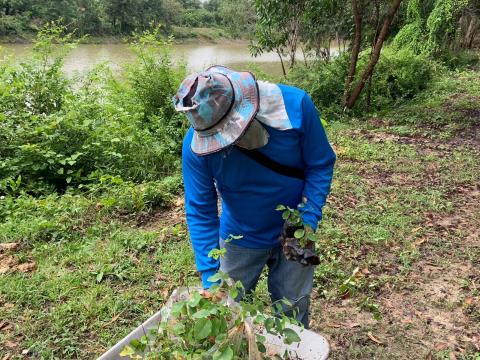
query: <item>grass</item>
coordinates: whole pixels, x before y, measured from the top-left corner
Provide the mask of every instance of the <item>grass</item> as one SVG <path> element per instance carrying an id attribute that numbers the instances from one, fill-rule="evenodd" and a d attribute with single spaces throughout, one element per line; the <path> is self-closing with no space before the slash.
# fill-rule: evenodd
<path id="1" fill-rule="evenodd" d="M 333 359 L 450 359 L 478 359 L 480 355 L 480 263 L 479 240 L 480 162 L 479 133 L 480 73 L 467 71 L 440 79 L 414 101 L 374 117 L 330 124 L 327 130 L 339 156 L 331 195 L 318 234 L 323 262 L 316 270 L 312 309 L 312 327 L 330 339 Z M 198 282 L 180 203 L 174 205 L 164 186 L 157 191 L 110 190 L 83 196 L 68 195 L 37 199 L 22 197 L 13 203 L 3 199 L 2 210 L 5 215 L 0 226 L 0 243 L 19 243 L 17 250 L 0 250 L 0 261 L 12 261 L 12 270 L 0 276 L 0 359 L 9 354 L 12 358 L 92 358 L 99 355 L 160 308 L 174 287 Z M 35 269 L 25 272 L 17 268 L 20 263 L 35 263 Z M 259 288 L 260 296 L 266 296 L 263 282 Z"/>

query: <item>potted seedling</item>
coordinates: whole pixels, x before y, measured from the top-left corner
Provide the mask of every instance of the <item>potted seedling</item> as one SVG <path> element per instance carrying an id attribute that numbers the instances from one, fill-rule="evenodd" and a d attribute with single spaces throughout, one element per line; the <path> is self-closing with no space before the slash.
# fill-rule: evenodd
<path id="1" fill-rule="evenodd" d="M 282 217 L 285 221 L 282 233 L 279 239 L 282 245 L 284 255 L 289 260 L 296 261 L 306 266 L 319 264 L 320 260 L 318 256 L 315 252 L 315 242 L 316 240 L 313 229 L 308 225 L 304 224 L 302 217 L 302 212 L 298 209 L 294 209 L 284 205 L 278 205 L 276 210 L 282 212 Z M 300 204 L 299 209 L 303 208 L 303 204 Z"/>

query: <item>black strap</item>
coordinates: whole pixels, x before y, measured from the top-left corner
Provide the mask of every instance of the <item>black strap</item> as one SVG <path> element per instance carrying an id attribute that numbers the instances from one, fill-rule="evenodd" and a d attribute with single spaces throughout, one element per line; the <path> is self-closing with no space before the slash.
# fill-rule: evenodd
<path id="1" fill-rule="evenodd" d="M 277 173 L 286 176 L 296 178 L 301 180 L 305 180 L 304 170 L 302 169 L 291 167 L 281 164 L 271 159 L 265 155 L 256 150 L 248 150 L 242 147 L 236 146 L 237 149 L 251 159 Z"/>

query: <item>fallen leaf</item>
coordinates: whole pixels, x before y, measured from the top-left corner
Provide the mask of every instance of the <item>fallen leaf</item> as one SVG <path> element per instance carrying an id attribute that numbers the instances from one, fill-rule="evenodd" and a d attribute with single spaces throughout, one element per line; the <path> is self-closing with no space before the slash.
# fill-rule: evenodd
<path id="1" fill-rule="evenodd" d="M 12 324 L 9 323 L 5 321 L 1 322 L 0 323 L 0 331 L 4 331 L 8 330 L 12 328 Z"/>
<path id="2" fill-rule="evenodd" d="M 21 271 L 22 272 L 30 272 L 36 269 L 36 263 L 34 262 L 30 262 L 28 263 L 24 263 L 17 266 L 17 270 Z"/>
<path id="3" fill-rule="evenodd" d="M 473 301 L 473 298 L 471 297 L 467 297 L 465 300 L 465 304 L 468 305 L 472 305 Z"/>
<path id="4" fill-rule="evenodd" d="M 337 156 L 341 157 L 343 155 L 346 153 L 346 149 L 337 145 L 333 144 L 332 147 Z"/>
<path id="5" fill-rule="evenodd" d="M 17 263 L 16 259 L 14 257 L 10 256 L 2 256 L 4 255 L 0 256 L 0 274 L 4 274 L 12 270 Z"/>
<path id="6" fill-rule="evenodd" d="M 327 322 L 324 324 L 328 327 L 339 328 L 342 326 L 339 324 L 330 322 Z"/>
<path id="7" fill-rule="evenodd" d="M 21 244 L 17 243 L 0 243 L 0 250 L 16 250 L 19 246 Z"/>
<path id="8" fill-rule="evenodd" d="M 5 303 L 3 306 L 3 307 L 8 309 L 9 308 L 14 308 L 15 306 L 14 304 L 10 303 Z"/>
<path id="9" fill-rule="evenodd" d="M 425 243 L 427 239 L 426 238 L 422 238 L 417 240 L 413 243 L 415 246 L 418 246 L 424 243 L 424 241 Z"/>
<path id="10" fill-rule="evenodd" d="M 360 323 L 350 322 L 345 322 L 347 323 L 342 323 L 343 326 L 351 329 L 357 327 L 361 327 L 361 324 Z"/>
<path id="11" fill-rule="evenodd" d="M 156 280 L 159 281 L 166 281 L 170 279 L 166 276 L 161 274 L 157 274 L 156 276 Z"/>
<path id="12" fill-rule="evenodd" d="M 9 360 L 11 356 L 11 353 L 7 353 L 2 359 L 3 360 Z"/>
<path id="13" fill-rule="evenodd" d="M 405 324 L 409 324 L 413 323 L 413 320 L 410 318 L 405 318 L 400 320 L 401 322 L 401 323 Z"/>
<path id="14" fill-rule="evenodd" d="M 439 343 L 434 346 L 435 351 L 437 351 L 438 352 L 443 350 L 447 348 L 448 346 L 448 344 L 444 343 Z"/>
<path id="15" fill-rule="evenodd" d="M 104 327 L 113 323 L 117 320 L 118 320 L 118 319 L 123 312 L 118 313 L 117 315 L 113 316 L 113 318 L 107 323 L 103 325 Z"/>
<path id="16" fill-rule="evenodd" d="M 370 273 L 369 269 L 367 268 L 369 267 L 366 267 L 361 270 L 362 274 L 367 275 L 371 274 Z"/>
<path id="17" fill-rule="evenodd" d="M 183 206 L 184 202 L 184 200 L 181 196 L 179 199 L 178 197 L 175 203 L 175 206 L 179 207 Z"/>
<path id="18" fill-rule="evenodd" d="M 13 342 L 9 340 L 6 340 L 4 344 L 5 344 L 5 346 L 9 348 L 13 348 L 17 347 L 18 343 Z"/>
<path id="19" fill-rule="evenodd" d="M 377 338 L 373 336 L 371 332 L 368 332 L 367 335 L 369 338 L 371 340 L 376 343 L 380 345 L 383 345 L 383 342 L 378 339 Z"/>

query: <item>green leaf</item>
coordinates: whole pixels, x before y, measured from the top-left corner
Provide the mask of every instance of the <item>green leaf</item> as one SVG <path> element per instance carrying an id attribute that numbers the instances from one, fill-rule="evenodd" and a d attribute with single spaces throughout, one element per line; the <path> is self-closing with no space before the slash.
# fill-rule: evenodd
<path id="1" fill-rule="evenodd" d="M 295 342 L 299 342 L 301 340 L 298 334 L 293 330 L 289 328 L 285 328 L 283 331 L 284 341 L 284 343 L 289 344 L 291 344 Z"/>
<path id="2" fill-rule="evenodd" d="M 288 211 L 284 211 L 282 214 L 282 219 L 285 220 L 286 220 L 290 217 L 291 213 Z"/>
<path id="3" fill-rule="evenodd" d="M 208 278 L 208 281 L 213 283 L 222 280 L 224 280 L 224 274 L 220 272 L 217 272 L 217 273 L 213 275 Z"/>
<path id="4" fill-rule="evenodd" d="M 305 233 L 305 229 L 297 229 L 294 234 L 295 238 L 300 239 L 304 237 Z"/>
<path id="5" fill-rule="evenodd" d="M 104 274 L 104 272 L 102 271 L 97 274 L 96 279 L 97 283 L 99 283 L 103 280 Z"/>
<path id="6" fill-rule="evenodd" d="M 196 312 L 192 315 L 192 318 L 197 319 L 206 318 L 210 315 L 210 311 L 206 310 L 207 309 L 202 309 Z"/>
<path id="7" fill-rule="evenodd" d="M 139 339 L 135 339 L 130 342 L 130 344 L 133 348 L 135 351 L 139 351 L 141 352 L 145 351 L 145 349 L 148 341 L 144 336 Z"/>
<path id="8" fill-rule="evenodd" d="M 278 205 L 275 210 L 278 211 L 282 211 L 286 209 L 287 208 L 283 205 Z"/>
<path id="9" fill-rule="evenodd" d="M 271 317 L 270 317 L 266 319 L 264 323 L 265 328 L 268 333 L 271 333 L 271 330 L 274 328 L 275 324 L 274 319 Z"/>
<path id="10" fill-rule="evenodd" d="M 236 299 L 239 293 L 238 289 L 236 288 L 232 288 L 229 292 L 229 296 L 234 299 Z"/>
<path id="11" fill-rule="evenodd" d="M 176 323 L 173 327 L 173 331 L 176 335 L 180 335 L 185 333 L 185 325 L 182 323 Z"/>
<path id="12" fill-rule="evenodd" d="M 183 311 L 185 307 L 185 303 L 183 302 L 180 302 L 173 304 L 172 309 L 172 315 L 175 316 L 179 316 Z"/>
<path id="13" fill-rule="evenodd" d="M 317 241 L 317 239 L 314 234 L 310 233 L 312 234 L 309 234 L 307 235 L 307 239 L 313 242 Z"/>
<path id="14" fill-rule="evenodd" d="M 259 351 L 262 353 L 266 353 L 266 348 L 264 344 L 260 342 L 257 341 L 256 343 Z"/>
<path id="15" fill-rule="evenodd" d="M 224 349 L 218 350 L 213 354 L 213 360 L 232 360 L 234 355 L 233 349 L 229 346 L 225 348 Z"/>
<path id="16" fill-rule="evenodd" d="M 194 292 L 191 299 L 188 302 L 189 307 L 197 307 L 200 302 L 202 298 L 202 297 L 199 292 Z"/>
<path id="17" fill-rule="evenodd" d="M 194 335 L 195 339 L 200 340 L 204 339 L 210 335 L 212 328 L 212 321 L 206 318 L 201 318 L 203 319 L 200 319 L 195 323 L 193 331 L 194 331 Z"/>

